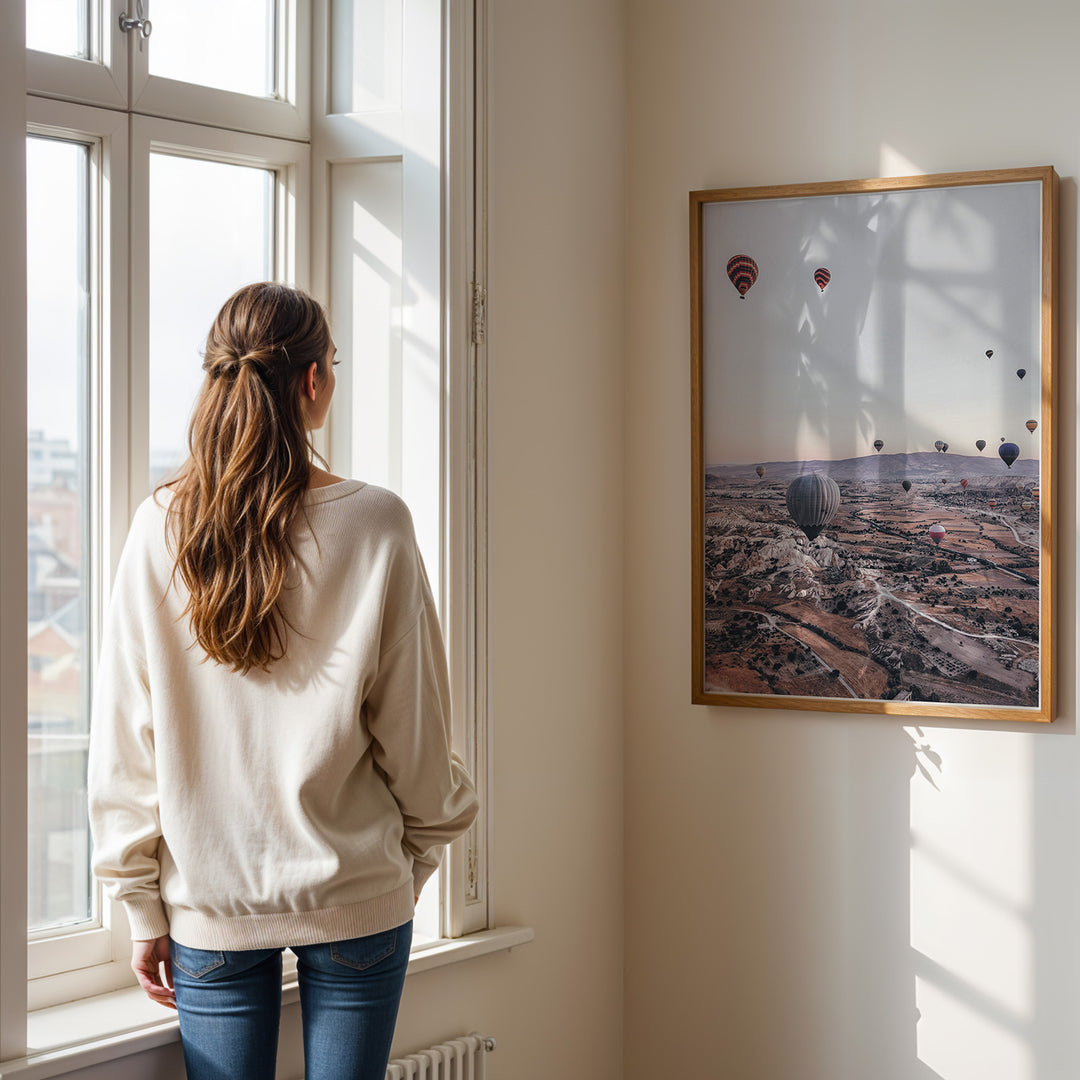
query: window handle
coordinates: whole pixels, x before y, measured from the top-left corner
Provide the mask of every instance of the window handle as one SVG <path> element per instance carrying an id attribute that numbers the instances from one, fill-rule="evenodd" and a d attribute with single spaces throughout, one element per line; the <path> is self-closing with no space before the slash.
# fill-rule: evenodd
<path id="1" fill-rule="evenodd" d="M 127 33 L 134 29 L 138 30 L 144 40 L 152 34 L 152 23 L 144 14 L 142 0 L 136 0 L 136 17 L 131 17 L 126 11 L 121 13 L 119 17 L 119 25 L 122 32 Z"/>

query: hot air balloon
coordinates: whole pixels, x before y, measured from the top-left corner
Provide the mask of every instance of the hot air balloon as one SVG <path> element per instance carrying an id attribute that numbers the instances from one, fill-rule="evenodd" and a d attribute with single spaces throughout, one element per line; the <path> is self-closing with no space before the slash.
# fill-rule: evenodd
<path id="1" fill-rule="evenodd" d="M 946 530 L 941 524 L 935 524 L 930 527 L 928 531 L 928 535 L 935 545 L 939 545 L 946 535 Z"/>
<path id="2" fill-rule="evenodd" d="M 912 486 L 912 482 L 908 479 L 903 480 L 901 485 L 906 492 L 910 492 Z"/>
<path id="3" fill-rule="evenodd" d="M 949 448 L 949 444 L 947 443 L 943 443 L 942 446 L 942 453 L 947 452 Z"/>
<path id="4" fill-rule="evenodd" d="M 727 267 L 727 273 L 732 283 L 738 291 L 740 298 L 745 298 L 745 294 L 756 282 L 758 275 L 758 266 L 754 259 L 747 255 L 735 255 L 728 260 Z"/>
<path id="5" fill-rule="evenodd" d="M 766 470 L 764 466 L 758 465 L 755 471 L 759 478 L 762 478 L 765 474 Z"/>
<path id="6" fill-rule="evenodd" d="M 1017 369 L 1016 374 L 1022 381 L 1026 374 L 1026 369 L 1020 368 L 1022 369 Z"/>
<path id="7" fill-rule="evenodd" d="M 787 509 L 794 521 L 810 540 L 815 539 L 832 519 L 840 507 L 840 490 L 835 481 L 820 473 L 814 472 L 799 476 L 788 486 L 786 494 Z"/>
<path id="8" fill-rule="evenodd" d="M 822 293 L 832 277 L 830 271 L 824 267 L 819 267 L 814 272 L 813 277 L 815 282 L 819 287 Z"/>
<path id="9" fill-rule="evenodd" d="M 947 478 L 941 478 L 941 481 L 940 481 L 942 485 L 947 485 L 949 481 L 948 480 Z"/>
<path id="10" fill-rule="evenodd" d="M 969 483 L 968 479 L 960 479 L 960 485 L 965 492 L 967 487 L 968 487 Z"/>
<path id="11" fill-rule="evenodd" d="M 946 444 L 941 440 L 935 440 L 934 447 L 937 452 L 941 452 Z"/>
<path id="12" fill-rule="evenodd" d="M 1040 489 L 1036 488 L 1031 490 L 1031 494 L 1033 498 L 1038 499 L 1040 498 Z"/>
<path id="13" fill-rule="evenodd" d="M 987 358 L 991 358 L 994 354 L 994 350 L 990 349 L 988 349 L 985 354 Z"/>
<path id="14" fill-rule="evenodd" d="M 987 505 L 991 509 L 995 508 L 997 504 L 995 500 L 989 500 Z"/>
<path id="15" fill-rule="evenodd" d="M 984 450 L 986 444 L 986 440 L 980 439 L 975 442 L 976 447 L 980 453 Z"/>
<path id="16" fill-rule="evenodd" d="M 880 453 L 884 446 L 884 440 L 878 439 L 873 442 L 873 446 L 876 451 Z"/>
<path id="17" fill-rule="evenodd" d="M 1028 430 L 1033 433 L 1038 426 L 1038 422 L 1033 419 L 1029 419 L 1025 425 Z"/>
<path id="18" fill-rule="evenodd" d="M 1022 502 L 1021 506 L 1023 510 L 1028 511 L 1033 510 L 1036 504 L 1030 501 Z"/>
<path id="19" fill-rule="evenodd" d="M 1017 444 L 1009 442 L 1003 442 L 999 447 L 999 455 L 1010 470 L 1013 463 L 1020 455 L 1020 450 Z"/>

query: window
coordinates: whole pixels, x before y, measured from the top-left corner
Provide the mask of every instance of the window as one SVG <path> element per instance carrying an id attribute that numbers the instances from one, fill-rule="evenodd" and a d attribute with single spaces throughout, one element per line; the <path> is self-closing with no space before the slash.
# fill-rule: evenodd
<path id="1" fill-rule="evenodd" d="M 94 914 L 88 867 L 88 829 L 84 780 L 89 726 L 88 672 L 91 586 L 86 557 L 90 501 L 88 402 L 85 374 L 90 367 L 91 229 L 91 146 L 70 140 L 30 137 L 27 144 L 27 330 L 28 518 L 27 617 L 28 689 L 28 925 L 31 935 L 89 921 Z"/>
<path id="2" fill-rule="evenodd" d="M 184 457 L 188 411 L 201 378 L 196 353 L 221 299 L 245 281 L 272 277 L 306 286 L 328 304 L 342 360 L 335 404 L 321 447 L 335 470 L 396 488 L 408 500 L 446 626 L 460 747 L 483 791 L 485 771 L 483 579 L 483 334 L 472 334 L 472 285 L 484 260 L 475 244 L 472 65 L 473 0 L 312 0 L 253 0 L 161 6 L 149 38 L 119 32 L 119 0 L 27 1 L 27 497 L 27 919 L 31 1008 L 99 992 L 130 982 L 120 921 L 89 878 L 84 761 L 98 628 L 131 513 L 157 480 Z M 418 945 L 486 927 L 486 828 L 480 820 L 421 899 Z M 17 486 L 5 476 L 2 515 L 21 514 Z M 17 950 L 7 906 L 0 924 L 0 955 Z M 0 34 L 23 33 L 20 12 L 0 11 Z M 0 999 L 16 996 L 5 964 Z M 221 21 L 242 13 L 243 33 Z M 22 699 L 5 683 L 6 703 Z"/>

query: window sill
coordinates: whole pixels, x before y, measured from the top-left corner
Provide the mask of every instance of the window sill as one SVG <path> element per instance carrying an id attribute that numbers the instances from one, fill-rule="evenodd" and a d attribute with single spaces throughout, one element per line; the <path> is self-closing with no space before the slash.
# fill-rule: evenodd
<path id="1" fill-rule="evenodd" d="M 175 1013 L 150 1001 L 135 987 L 32 1012 L 28 1024 L 30 1050 L 26 1057 L 0 1063 L 0 1080 L 46 1080 L 86 1067 L 165 1045 L 179 1039 Z M 411 975 L 532 942 L 534 931 L 528 927 L 501 927 L 415 949 L 411 957 L 407 974 Z M 283 1003 L 290 1004 L 299 999 L 295 978 L 283 984 Z"/>

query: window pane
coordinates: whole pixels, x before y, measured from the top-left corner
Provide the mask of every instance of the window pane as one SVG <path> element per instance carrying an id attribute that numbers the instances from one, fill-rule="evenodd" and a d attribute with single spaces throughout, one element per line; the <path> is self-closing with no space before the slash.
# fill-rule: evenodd
<path id="1" fill-rule="evenodd" d="M 27 146 L 28 357 L 28 566 L 29 928 L 36 929 L 86 921 L 92 915 L 86 799 L 86 758 L 89 692 L 88 619 L 90 595 L 87 543 L 89 532 L 89 435 L 90 155 L 87 147 L 72 142 L 31 137 Z"/>
<path id="2" fill-rule="evenodd" d="M 28 48 L 60 55 L 88 58 L 89 0 L 26 0 L 26 43 Z"/>
<path id="3" fill-rule="evenodd" d="M 179 467 L 187 458 L 187 430 L 192 405 L 203 379 L 202 354 L 208 328 L 225 299 L 241 285 L 273 277 L 273 241 L 274 173 L 269 170 L 152 153 L 150 167 L 150 481 L 153 486 Z"/>
<path id="4" fill-rule="evenodd" d="M 400 109 L 402 99 L 402 49 L 403 19 L 402 0 L 335 0 L 332 5 L 329 47 L 331 69 L 330 92 L 331 113 L 355 113 Z"/>
<path id="5" fill-rule="evenodd" d="M 153 33 L 148 43 L 150 75 L 256 96 L 276 96 L 276 0 L 232 0 L 224 4 L 217 0 L 185 0 L 181 3 L 160 4 L 153 7 Z"/>

